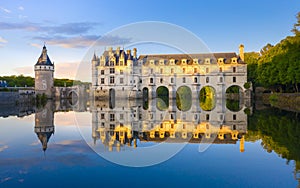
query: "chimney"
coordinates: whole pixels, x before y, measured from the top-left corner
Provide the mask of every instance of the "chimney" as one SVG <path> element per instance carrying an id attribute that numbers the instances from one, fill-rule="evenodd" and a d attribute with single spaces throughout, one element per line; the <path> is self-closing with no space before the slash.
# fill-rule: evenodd
<path id="1" fill-rule="evenodd" d="M 242 43 L 239 47 L 239 55 L 242 61 L 244 61 L 244 46 Z"/>
<path id="2" fill-rule="evenodd" d="M 119 56 L 120 54 L 120 47 L 117 47 L 116 50 L 117 55 Z"/>
<path id="3" fill-rule="evenodd" d="M 133 57 L 136 58 L 137 58 L 137 48 L 133 48 Z"/>
<path id="4" fill-rule="evenodd" d="M 128 50 L 126 51 L 128 56 L 131 55 L 131 50 Z"/>

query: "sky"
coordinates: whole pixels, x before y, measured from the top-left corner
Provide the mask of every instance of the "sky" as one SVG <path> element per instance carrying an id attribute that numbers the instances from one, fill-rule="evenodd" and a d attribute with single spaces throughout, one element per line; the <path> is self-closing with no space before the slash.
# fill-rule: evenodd
<path id="1" fill-rule="evenodd" d="M 175 0 L 130 1 L 89 0 L 67 1 L 55 0 L 48 1 L 28 0 L 0 0 L 0 76 L 9 75 L 22 75 L 34 76 L 33 67 L 41 53 L 42 47 L 45 42 L 50 59 L 55 62 L 55 77 L 76 79 L 77 69 L 91 47 L 97 39 L 119 28 L 132 23 L 148 21 L 155 21 L 173 24 L 185 29 L 201 39 L 212 52 L 238 52 L 238 46 L 243 43 L 246 51 L 258 51 L 268 43 L 275 44 L 287 36 L 292 35 L 290 31 L 296 21 L 296 15 L 300 8 L 300 0 L 251 0 L 246 1 L 240 0 L 201 0 L 195 1 L 187 0 L 183 1 Z M 114 44 L 114 40 L 125 39 L 114 37 L 107 37 L 105 47 Z M 168 36 L 168 29 L 163 36 L 172 38 L 181 36 Z M 145 53 L 154 53 L 150 48 Z M 172 53 L 165 48 L 163 53 Z"/>

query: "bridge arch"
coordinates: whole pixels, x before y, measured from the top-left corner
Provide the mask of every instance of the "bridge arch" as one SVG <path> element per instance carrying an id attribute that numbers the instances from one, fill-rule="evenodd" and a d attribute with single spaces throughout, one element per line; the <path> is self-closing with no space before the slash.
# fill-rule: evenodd
<path id="1" fill-rule="evenodd" d="M 156 90 L 156 105 L 157 109 L 159 109 L 161 111 L 167 110 L 169 107 L 169 89 L 167 87 L 163 86 L 159 86 Z"/>
<path id="2" fill-rule="evenodd" d="M 213 87 L 209 85 L 205 85 L 207 86 L 202 87 L 199 93 L 200 108 L 205 111 L 212 111 L 216 106 L 216 89 Z"/>
<path id="3" fill-rule="evenodd" d="M 242 108 L 242 102 L 244 90 L 240 85 L 231 85 L 226 88 L 226 108 L 231 111 L 233 112 L 237 112 L 241 110 Z"/>
<path id="4" fill-rule="evenodd" d="M 176 91 L 176 105 L 178 110 L 181 111 L 187 111 L 191 109 L 192 105 L 192 91 L 190 87 L 183 85 L 185 86 L 180 86 Z"/>

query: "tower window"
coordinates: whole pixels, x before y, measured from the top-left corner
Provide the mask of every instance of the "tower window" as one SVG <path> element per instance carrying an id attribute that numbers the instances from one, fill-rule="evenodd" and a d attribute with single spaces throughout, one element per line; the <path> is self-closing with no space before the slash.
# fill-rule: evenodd
<path id="1" fill-rule="evenodd" d="M 236 72 L 236 67 L 233 67 L 233 72 Z"/>
<path id="2" fill-rule="evenodd" d="M 236 77 L 233 77 L 233 82 L 236 82 Z"/>
<path id="3" fill-rule="evenodd" d="M 194 83 L 198 83 L 198 81 L 197 77 L 194 77 Z"/>
<path id="4" fill-rule="evenodd" d="M 160 83 L 163 83 L 163 79 L 161 77 L 160 79 Z"/>
<path id="5" fill-rule="evenodd" d="M 206 120 L 208 121 L 210 118 L 209 114 L 206 114 Z"/>
<path id="6" fill-rule="evenodd" d="M 236 120 L 236 114 L 233 114 L 233 120 Z"/>

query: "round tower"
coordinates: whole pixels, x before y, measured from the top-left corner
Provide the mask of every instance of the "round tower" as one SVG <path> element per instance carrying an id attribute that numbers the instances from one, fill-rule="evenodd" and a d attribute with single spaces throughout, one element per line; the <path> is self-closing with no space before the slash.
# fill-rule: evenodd
<path id="1" fill-rule="evenodd" d="M 54 71 L 54 65 L 51 61 L 47 54 L 47 50 L 45 44 L 42 51 L 42 52 L 37 62 L 34 67 L 35 73 L 35 90 L 36 94 L 46 94 L 48 98 L 52 98 L 54 93 L 54 75 L 53 77 Z"/>

